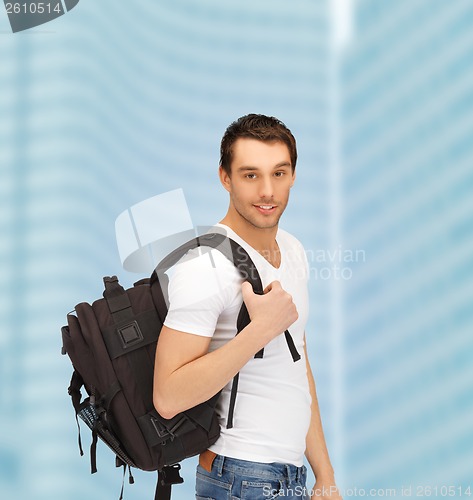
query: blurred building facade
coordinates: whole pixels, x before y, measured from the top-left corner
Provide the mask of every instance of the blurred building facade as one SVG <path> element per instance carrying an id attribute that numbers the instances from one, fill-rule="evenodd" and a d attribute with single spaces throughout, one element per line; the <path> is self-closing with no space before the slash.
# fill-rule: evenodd
<path id="1" fill-rule="evenodd" d="M 473 465 L 473 333 L 473 143 L 471 139 L 473 116 L 473 3 L 465 1 L 444 2 L 423 0 L 387 2 L 363 0 L 356 2 L 352 43 L 345 50 L 340 68 L 342 196 L 342 233 L 344 246 L 365 251 L 365 261 L 353 263 L 353 277 L 343 289 L 344 413 L 344 483 L 347 488 L 395 488 L 400 499 L 402 486 L 412 486 L 412 496 L 429 493 L 423 486 L 438 487 L 437 496 L 446 494 L 445 487 L 455 487 L 458 497 L 471 484 Z"/>
<path id="2" fill-rule="evenodd" d="M 195 226 L 216 223 L 225 213 L 228 199 L 217 178 L 220 139 L 227 124 L 249 111 L 271 114 L 283 120 L 293 131 L 299 144 L 298 182 L 282 225 L 299 237 L 307 248 L 326 247 L 330 223 L 327 140 L 328 130 L 328 10 L 325 2 L 301 1 L 297 10 L 284 1 L 260 2 L 243 1 L 230 5 L 215 1 L 198 4 L 189 0 L 157 5 L 144 1 L 123 4 L 108 0 L 100 2 L 80 2 L 70 14 L 29 32 L 10 35 L 7 17 L 1 18 L 0 57 L 3 65 L 0 75 L 1 132 L 5 140 L 0 151 L 1 184 L 0 219 L 2 227 L 1 291 L 2 331 L 0 338 L 0 488 L 2 498 L 63 499 L 102 499 L 119 497 L 122 477 L 109 450 L 99 446 L 98 474 L 90 477 L 88 459 L 89 432 L 82 432 L 85 457 L 79 458 L 74 413 L 66 392 L 72 369 L 68 359 L 60 356 L 60 328 L 76 302 L 93 300 L 102 294 L 101 276 L 118 274 L 126 286 L 137 279 L 121 269 L 114 234 L 115 217 L 130 206 L 154 195 L 177 188 L 183 188 Z M 328 435 L 332 435 L 330 372 L 329 308 L 326 292 L 314 282 L 310 346 L 317 365 Z M 135 485 L 126 488 L 125 498 L 146 498 L 154 491 L 155 474 L 135 473 Z M 193 461 L 185 466 L 186 483 L 176 489 L 173 498 L 186 500 L 193 497 Z"/>
<path id="3" fill-rule="evenodd" d="M 311 274 L 311 311 L 307 336 L 329 448 L 341 486 L 356 494 L 355 488 L 387 490 L 419 485 L 467 487 L 473 469 L 472 258 L 473 197 L 472 94 L 473 4 L 467 0 L 434 0 L 299 2 L 297 9 L 287 2 L 196 3 L 186 0 L 158 6 L 142 1 L 130 5 L 107 1 L 79 4 L 71 13 L 32 34 L 5 36 L 0 39 L 1 171 L 0 223 L 2 228 L 0 271 L 2 332 L 0 338 L 0 488 L 3 498 L 82 498 L 85 490 L 89 500 L 118 497 L 122 479 L 108 450 L 99 451 L 99 475 L 89 477 L 88 457 L 78 458 L 73 410 L 66 393 L 71 364 L 59 355 L 61 344 L 59 330 L 73 304 L 101 296 L 101 275 L 118 274 L 128 286 L 137 278 L 121 270 L 115 243 L 114 220 L 123 210 L 158 193 L 183 188 L 195 226 L 218 222 L 228 203 L 216 175 L 220 137 L 231 120 L 251 111 L 279 116 L 293 131 L 299 143 L 298 177 L 282 225 L 301 239 L 307 251 Z M 126 498 L 145 498 L 154 487 L 154 474 L 137 474 L 135 485 L 126 489 Z M 175 489 L 175 499 L 193 498 L 193 461 L 185 466 L 186 484 Z M 9 29 L 6 15 L 0 29 Z"/>

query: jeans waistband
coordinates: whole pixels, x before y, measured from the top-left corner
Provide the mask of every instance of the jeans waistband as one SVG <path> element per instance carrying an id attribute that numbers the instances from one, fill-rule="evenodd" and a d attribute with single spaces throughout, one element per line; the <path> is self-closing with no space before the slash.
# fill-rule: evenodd
<path id="1" fill-rule="evenodd" d="M 284 479 L 289 483 L 300 481 L 301 477 L 306 473 L 306 466 L 299 467 L 292 464 L 275 463 L 264 463 L 249 461 L 227 457 L 221 455 L 217 455 L 214 461 L 214 465 L 220 477 L 224 470 L 230 472 L 240 475 L 263 479 L 275 480 Z"/>

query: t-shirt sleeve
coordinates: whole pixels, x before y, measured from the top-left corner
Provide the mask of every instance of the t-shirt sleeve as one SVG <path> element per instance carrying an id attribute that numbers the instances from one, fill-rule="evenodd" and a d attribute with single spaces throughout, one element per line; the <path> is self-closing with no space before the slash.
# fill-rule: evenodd
<path id="1" fill-rule="evenodd" d="M 196 335 L 210 337 L 214 334 L 219 316 L 228 304 L 233 300 L 235 293 L 239 288 L 238 284 L 242 281 L 238 272 L 232 263 L 217 250 L 204 248 L 191 251 L 170 271 L 168 288 L 169 308 L 164 324 L 169 328 Z"/>

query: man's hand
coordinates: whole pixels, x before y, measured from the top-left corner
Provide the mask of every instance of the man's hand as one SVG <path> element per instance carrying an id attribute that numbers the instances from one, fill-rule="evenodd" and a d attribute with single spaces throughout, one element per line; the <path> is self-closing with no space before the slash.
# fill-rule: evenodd
<path id="1" fill-rule="evenodd" d="M 251 322 L 257 324 L 260 328 L 262 336 L 264 336 L 265 344 L 282 333 L 298 319 L 298 312 L 290 294 L 283 289 L 278 281 L 273 281 L 265 290 L 263 295 L 258 295 L 254 293 L 251 285 L 248 281 L 242 284 L 242 295 L 250 316 Z"/>
<path id="2" fill-rule="evenodd" d="M 319 480 L 314 486 L 311 491 L 311 500 L 318 500 L 322 499 L 329 500 L 342 500 L 340 493 L 334 481 L 330 481 L 324 482 Z"/>

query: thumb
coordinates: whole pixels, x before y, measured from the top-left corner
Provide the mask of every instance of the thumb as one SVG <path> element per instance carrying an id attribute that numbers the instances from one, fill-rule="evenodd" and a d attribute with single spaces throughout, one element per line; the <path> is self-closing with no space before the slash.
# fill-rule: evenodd
<path id="1" fill-rule="evenodd" d="M 245 303 L 246 303 L 248 299 L 250 299 L 252 295 L 254 295 L 253 289 L 251 284 L 247 281 L 246 281 L 242 283 L 242 289 L 241 287 L 242 295 L 243 299 Z"/>

